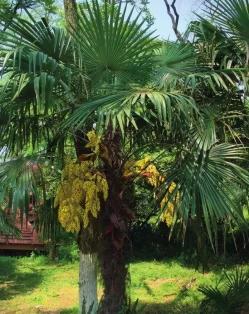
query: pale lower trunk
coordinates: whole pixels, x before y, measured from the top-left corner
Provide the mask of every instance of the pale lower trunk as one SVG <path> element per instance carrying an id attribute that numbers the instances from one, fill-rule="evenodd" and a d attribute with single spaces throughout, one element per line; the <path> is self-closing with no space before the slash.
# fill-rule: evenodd
<path id="1" fill-rule="evenodd" d="M 79 309 L 80 307 L 79 314 L 96 314 L 98 305 L 97 294 L 97 254 L 85 254 L 80 251 L 80 255 L 79 276 Z"/>

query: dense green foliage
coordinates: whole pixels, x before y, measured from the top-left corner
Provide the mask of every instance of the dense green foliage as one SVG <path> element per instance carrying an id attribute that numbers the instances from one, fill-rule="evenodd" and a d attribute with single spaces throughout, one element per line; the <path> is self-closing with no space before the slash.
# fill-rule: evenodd
<path id="1" fill-rule="evenodd" d="M 22 8 L 24 14 L 17 15 L 7 3 L 0 12 L 0 63 L 2 70 L 0 101 L 0 144 L 5 159 L 0 165 L 1 192 L 0 197 L 1 211 L 0 228 L 9 228 L 4 212 L 6 208 L 12 209 L 12 220 L 18 210 L 25 214 L 29 209 L 31 194 L 36 198 L 37 227 L 43 237 L 54 245 L 61 239 L 63 234 L 58 226 L 57 209 L 53 202 L 66 158 L 75 159 L 81 164 L 86 160 L 97 161 L 96 171 L 105 179 L 109 189 L 108 197 L 98 207 L 99 214 L 89 216 L 87 227 L 79 225 L 77 229 L 80 249 L 85 252 L 97 251 L 100 263 L 104 289 L 104 311 L 115 312 L 126 303 L 125 284 L 131 237 L 159 222 L 162 216 L 173 208 L 172 223 L 167 232 L 169 236 L 176 235 L 183 242 L 190 237 L 196 248 L 197 258 L 205 269 L 208 265 L 208 251 L 210 246 L 218 255 L 221 250 L 225 257 L 227 238 L 236 240 L 234 234 L 245 235 L 248 229 L 248 208 L 247 193 L 249 184 L 248 161 L 248 101 L 247 97 L 249 48 L 248 28 L 249 24 L 249 0 L 207 0 L 205 4 L 205 16 L 191 23 L 185 37 L 179 42 L 160 41 L 156 38 L 150 24 L 127 5 L 114 2 L 93 0 L 77 6 L 77 22 L 70 20 L 67 30 L 46 18 L 39 19 L 35 14 L 32 1 Z M 152 156 L 150 163 L 156 164 L 162 176 L 153 189 L 140 180 L 139 176 L 125 177 L 125 165 L 147 155 Z M 87 141 L 86 133 L 94 128 L 100 138 L 94 147 L 85 145 Z M 43 0 L 45 11 L 54 13 L 53 2 Z M 67 208 L 73 208 L 73 197 L 71 202 Z"/>

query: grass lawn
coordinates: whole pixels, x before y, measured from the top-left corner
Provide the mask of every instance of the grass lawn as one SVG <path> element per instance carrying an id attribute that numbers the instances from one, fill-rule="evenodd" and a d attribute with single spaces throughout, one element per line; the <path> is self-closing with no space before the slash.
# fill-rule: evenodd
<path id="1" fill-rule="evenodd" d="M 45 313 L 53 313 L 76 314 L 78 298 L 77 293 L 78 267 L 78 263 L 58 263 L 56 264 L 50 263 L 44 256 L 34 258 L 24 257 L 20 258 L 8 257 L 0 257 L 0 313 L 5 314 L 24 313 L 22 314 Z M 135 262 L 130 265 L 130 277 L 129 291 L 133 301 L 139 299 L 140 306 L 145 305 L 143 313 L 159 314 L 160 313 L 170 313 L 193 314 L 198 313 L 198 305 L 202 296 L 197 290 L 198 285 L 214 283 L 220 278 L 222 271 L 218 269 L 203 275 L 197 272 L 193 268 L 183 267 L 179 262 L 172 260 L 165 261 Z"/>

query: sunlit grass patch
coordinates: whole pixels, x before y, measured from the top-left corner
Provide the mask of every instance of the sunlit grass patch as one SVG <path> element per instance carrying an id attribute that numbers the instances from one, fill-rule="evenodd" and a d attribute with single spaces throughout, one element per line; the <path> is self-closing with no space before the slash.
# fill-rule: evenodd
<path id="1" fill-rule="evenodd" d="M 78 301 L 78 262 L 68 263 L 64 262 L 58 263 L 52 263 L 45 257 L 39 256 L 34 258 L 26 257 L 21 258 L 9 257 L 0 257 L 0 314 L 11 314 L 15 313 L 26 314 L 35 314 L 39 308 L 40 313 L 48 313 L 52 311 L 59 311 L 63 314 L 74 314 L 78 313 L 77 305 Z M 223 269 L 219 268 L 204 275 L 198 272 L 194 268 L 183 266 L 178 260 L 166 260 L 164 261 L 139 261 L 131 263 L 129 268 L 130 276 L 128 283 L 128 291 L 131 297 L 132 303 L 139 299 L 139 305 L 144 306 L 144 313 L 163 314 L 163 313 L 182 314 L 194 314 L 198 313 L 198 306 L 203 297 L 198 290 L 198 285 L 205 285 L 214 284 L 220 277 Z M 100 288 L 99 295 L 101 295 L 101 286 Z"/>

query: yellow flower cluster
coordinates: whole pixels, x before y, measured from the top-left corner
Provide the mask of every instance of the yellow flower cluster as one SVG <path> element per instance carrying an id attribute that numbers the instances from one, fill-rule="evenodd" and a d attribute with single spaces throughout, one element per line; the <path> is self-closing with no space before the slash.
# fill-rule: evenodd
<path id="1" fill-rule="evenodd" d="M 169 201 L 167 196 L 165 196 L 161 202 L 160 206 L 161 206 L 162 209 L 166 208 L 163 212 L 161 216 L 161 220 L 165 222 L 168 225 L 166 226 L 171 226 L 173 222 L 174 216 L 175 207 L 173 203 Z M 172 183 L 169 188 L 169 189 L 168 193 L 172 194 L 174 191 L 176 187 L 176 183 Z M 178 199 L 179 198 L 177 194 L 176 199 L 176 203 Z"/>
<path id="2" fill-rule="evenodd" d="M 130 177 L 139 175 L 145 177 L 147 182 L 154 187 L 158 187 L 159 183 L 163 181 L 163 178 L 158 171 L 155 165 L 151 163 L 151 159 L 148 157 L 146 157 L 142 159 L 137 161 L 129 161 L 125 164 L 123 173 L 125 177 Z"/>
<path id="3" fill-rule="evenodd" d="M 95 131 L 91 131 L 87 133 L 88 141 L 89 141 L 86 145 L 86 147 L 91 149 L 95 154 L 99 154 L 101 142 L 101 137 L 97 135 Z"/>
<path id="4" fill-rule="evenodd" d="M 78 204 L 69 199 L 62 201 L 62 203 L 60 204 L 58 217 L 61 224 L 65 229 L 68 232 L 78 232 L 80 229 L 80 224 L 81 208 Z"/>
<path id="5" fill-rule="evenodd" d="M 85 208 L 83 212 L 83 225 L 85 229 L 89 224 L 89 212 L 96 219 L 100 210 L 100 195 L 102 195 L 103 199 L 106 200 L 108 196 L 108 185 L 106 179 L 100 174 L 96 173 L 92 178 L 92 181 L 85 181 L 83 184 L 83 189 L 85 192 Z"/>
<path id="6" fill-rule="evenodd" d="M 155 165 L 151 161 L 150 157 L 146 157 L 142 159 L 137 161 L 130 161 L 126 162 L 123 173 L 125 177 L 130 178 L 128 177 L 140 176 L 145 177 L 146 181 L 152 186 L 156 188 L 163 182 L 165 181 L 165 177 L 161 176 Z M 166 208 L 161 216 L 161 220 L 165 222 L 169 226 L 172 224 L 174 215 L 174 205 L 172 202 L 168 202 L 168 198 L 169 197 L 165 196 L 160 205 L 162 209 L 166 206 Z M 172 183 L 169 189 L 169 193 L 173 193 L 176 187 L 176 183 Z"/>
<path id="7" fill-rule="evenodd" d="M 59 212 L 58 217 L 61 224 L 67 232 L 79 232 L 81 224 L 85 228 L 89 227 L 90 217 L 97 218 L 100 211 L 101 203 L 101 199 L 106 200 L 108 196 L 108 184 L 104 175 L 97 170 L 94 161 L 90 160 L 86 160 L 81 162 L 68 162 L 65 166 L 62 173 L 62 181 L 57 191 L 54 205 L 59 207 Z M 89 142 L 86 146 L 96 153 L 99 151 L 100 139 L 93 130 L 87 134 Z"/>
<path id="8" fill-rule="evenodd" d="M 63 173 L 63 179 L 58 189 L 55 201 L 55 206 L 59 206 L 59 221 L 67 232 L 79 232 L 81 223 L 86 229 L 89 225 L 90 219 L 90 215 L 95 218 L 97 218 L 100 208 L 100 199 L 106 200 L 108 196 L 108 184 L 105 177 L 94 169 L 92 161 L 85 161 L 80 163 L 70 163 L 65 166 Z"/>
<path id="9" fill-rule="evenodd" d="M 151 186 L 156 187 L 161 183 L 163 179 L 162 177 L 158 171 L 155 165 L 151 164 L 145 169 L 145 174 L 148 174 L 146 178 L 147 181 Z"/>

